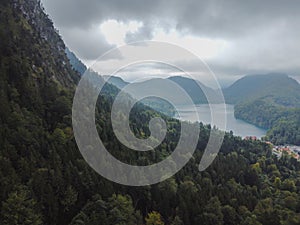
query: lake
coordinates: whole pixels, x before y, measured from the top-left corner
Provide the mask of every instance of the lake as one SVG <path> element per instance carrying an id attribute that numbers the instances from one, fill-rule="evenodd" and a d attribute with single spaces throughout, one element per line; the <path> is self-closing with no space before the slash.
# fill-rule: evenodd
<path id="1" fill-rule="evenodd" d="M 234 135 L 243 137 L 250 136 L 255 136 L 259 138 L 264 137 L 267 131 L 263 129 L 257 127 L 242 120 L 236 119 L 234 116 L 234 105 L 226 105 L 226 116 L 227 120 L 226 127 L 226 131 L 233 131 Z M 196 108 L 198 115 L 195 112 L 195 108 L 192 106 L 188 106 L 186 105 L 178 107 L 177 109 L 180 114 L 181 118 L 177 118 L 186 121 L 197 122 L 199 117 L 200 122 L 206 124 L 210 124 L 215 125 L 211 123 L 211 112 L 209 104 L 202 104 L 200 105 L 196 105 Z M 215 104 L 210 105 L 214 111 L 215 115 L 221 119 L 224 112 L 223 105 Z"/>

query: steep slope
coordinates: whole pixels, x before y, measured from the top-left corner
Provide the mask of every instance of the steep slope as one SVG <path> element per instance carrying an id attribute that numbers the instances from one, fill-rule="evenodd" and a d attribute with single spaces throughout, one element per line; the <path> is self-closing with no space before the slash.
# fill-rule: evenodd
<path id="1" fill-rule="evenodd" d="M 70 116 L 72 93 L 80 75 L 73 71 L 65 54 L 65 45 L 42 9 L 39 2 L 34 0 L 16 1 L 0 1 L 0 101 L 1 105 L 0 110 L 0 163 L 1 167 L 0 178 L 0 191 L 1 211 L 0 216 L 1 224 L 57 224 L 59 220 L 64 223 L 63 215 L 58 211 L 63 209 L 57 205 L 59 197 L 53 193 L 63 193 L 68 190 L 74 190 L 64 182 L 65 175 L 62 171 L 62 167 L 67 167 L 66 161 L 57 152 L 62 151 L 69 155 L 72 147 L 67 147 L 72 135 Z"/>
<path id="2" fill-rule="evenodd" d="M 81 75 L 73 70 L 65 53 L 65 45 L 45 13 L 44 13 L 39 0 L 11 0 L 13 1 L 0 1 L 0 128 L 0 224 L 11 225 L 69 224 L 85 204 L 97 194 L 101 194 L 107 207 L 107 217 L 109 217 L 109 224 L 117 224 L 118 216 L 113 216 L 112 209 L 119 210 L 124 214 L 123 224 L 141 224 L 139 212 L 134 209 L 131 197 L 127 196 L 111 196 L 117 191 L 114 191 L 113 184 L 98 176 L 83 160 L 76 146 L 73 135 L 71 123 L 71 108 L 76 84 Z M 100 135 L 106 142 L 114 145 L 113 152 L 119 152 L 119 147 L 111 135 L 112 131 L 109 121 L 109 115 L 108 110 L 111 106 L 112 96 L 119 91 L 115 87 L 107 85 L 104 94 L 98 98 L 101 106 L 97 112 L 97 121 L 101 126 Z M 120 207 L 123 203 L 127 205 L 125 210 Z M 134 116 L 138 120 L 140 116 Z M 141 127 L 139 121 L 137 127 Z"/>
<path id="3" fill-rule="evenodd" d="M 74 53 L 69 50 L 69 48 L 66 48 L 65 52 L 66 52 L 68 58 L 73 69 L 78 72 L 82 75 L 84 74 L 84 73 L 87 69 L 87 67 L 78 59 Z"/>
<path id="4" fill-rule="evenodd" d="M 63 89 L 69 90 L 73 90 L 78 79 L 79 75 L 71 67 L 65 53 L 65 46 L 59 35 L 48 18 L 42 10 L 38 1 L 32 0 L 27 1 L 9 1 L 1 2 L 0 49 L 1 76 L 0 80 L 1 98 L 4 103 L 0 113 L 2 121 L 7 121 L 7 116 L 11 116 L 11 112 L 19 112 L 26 109 L 38 114 L 38 116 L 43 116 L 48 118 L 48 111 L 50 107 L 55 107 L 48 102 L 55 101 L 64 101 L 67 94 Z M 12 106 L 14 108 L 6 108 Z"/>

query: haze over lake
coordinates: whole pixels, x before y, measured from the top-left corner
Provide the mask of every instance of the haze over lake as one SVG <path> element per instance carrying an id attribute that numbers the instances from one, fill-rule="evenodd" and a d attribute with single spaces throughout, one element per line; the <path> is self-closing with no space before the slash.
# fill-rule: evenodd
<path id="1" fill-rule="evenodd" d="M 242 120 L 236 119 L 234 116 L 234 105 L 226 105 L 226 116 L 227 120 L 226 131 L 233 131 L 234 135 L 243 137 L 250 136 L 255 136 L 259 138 L 265 136 L 266 130 L 257 127 Z M 211 112 L 209 104 L 202 104 L 200 105 L 196 105 L 196 108 L 198 115 L 194 112 L 195 107 L 187 105 L 178 107 L 178 111 L 182 117 L 179 119 L 194 122 L 198 121 L 198 117 L 201 123 L 207 124 L 211 124 Z M 216 118 L 216 120 L 221 119 L 223 114 L 222 105 L 214 104 L 210 106 L 214 111 L 217 116 L 220 115 L 220 118 Z"/>

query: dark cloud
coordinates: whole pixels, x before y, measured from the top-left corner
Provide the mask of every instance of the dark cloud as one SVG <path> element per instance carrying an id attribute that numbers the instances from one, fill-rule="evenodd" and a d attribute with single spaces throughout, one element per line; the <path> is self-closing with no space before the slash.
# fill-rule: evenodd
<path id="1" fill-rule="evenodd" d="M 269 0 L 262 1 L 254 0 L 249 1 L 231 0 L 212 0 L 210 1 L 191 1 L 183 7 L 177 17 L 178 24 L 177 29 L 188 29 L 192 32 L 211 37 L 213 36 L 222 37 L 234 37 L 246 35 L 251 35 L 252 32 L 259 32 L 260 29 L 267 28 L 271 26 L 276 26 L 277 23 L 281 21 L 293 21 L 298 19 L 299 23 L 299 17 L 300 1 L 291 1 Z"/>
<path id="2" fill-rule="evenodd" d="M 87 29 L 83 31 L 75 28 L 67 29 L 62 29 L 61 33 L 64 38 L 67 42 L 68 47 L 74 51 L 78 57 L 79 57 L 86 60 L 94 60 L 101 56 L 102 54 L 116 46 L 108 44 L 105 39 L 101 33 L 99 28 L 95 28 L 91 27 L 90 29 Z M 98 32 L 95 30 L 98 29 Z"/>
<path id="3" fill-rule="evenodd" d="M 113 19 L 124 21 L 133 20 L 140 20 L 151 19 L 151 17 L 155 17 L 160 5 L 158 0 L 150 1 L 142 1 L 138 0 L 122 1 L 113 0 L 107 1 L 92 0 L 88 1 L 82 0 L 42 0 L 43 3 L 47 11 L 55 22 L 57 26 L 62 27 L 75 27 L 86 28 L 94 24 L 98 24 L 104 21 L 104 20 Z"/>
<path id="4" fill-rule="evenodd" d="M 153 37 L 153 32 L 152 34 L 153 28 L 153 24 L 148 24 L 148 23 L 146 24 L 142 24 L 144 25 L 140 28 L 139 28 L 137 32 L 132 33 L 130 32 L 126 34 L 125 41 L 126 43 L 130 43 L 137 42 L 143 40 L 151 40 Z"/>
<path id="5" fill-rule="evenodd" d="M 184 1 L 178 0 L 154 1 L 142 0 L 127 0 L 121 1 L 113 0 L 107 1 L 91 0 L 87 1 L 81 0 L 42 0 L 46 10 L 54 21 L 56 26 L 60 29 L 67 44 L 83 59 L 92 59 L 99 56 L 99 53 L 113 47 L 101 39 L 101 34 L 92 31 L 94 27 L 109 19 L 113 19 L 124 22 L 132 20 L 143 22 L 144 26 L 134 33 L 126 33 L 125 42 L 131 42 L 153 38 L 153 30 L 158 27 L 166 30 L 174 28 L 180 33 L 193 35 L 201 37 L 222 39 L 228 41 L 231 45 L 229 50 L 209 63 L 214 66 L 224 74 L 229 73 L 236 74 L 259 71 L 271 71 L 275 70 L 289 72 L 298 77 L 297 71 L 300 71 L 300 46 L 299 42 L 300 32 L 300 1 L 266 0 L 262 1 L 256 0 L 243 1 L 239 0 L 190 0 Z"/>
<path id="6" fill-rule="evenodd" d="M 206 36 L 218 35 L 218 36 L 235 36 L 253 31 L 260 27 L 265 27 L 272 26 L 281 20 L 286 20 L 290 21 L 299 19 L 300 1 L 267 0 L 263 1 L 253 0 L 249 1 L 231 0 L 212 0 L 208 1 L 190 0 L 184 1 L 176 0 L 162 1 L 156 0 L 152 1 L 142 0 L 132 0 L 120 1 L 114 0 L 106 1 L 92 0 L 88 1 L 80 0 L 43 0 L 44 5 L 51 16 L 59 27 L 78 27 L 85 28 L 94 24 L 98 24 L 108 19 L 114 19 L 123 21 L 134 20 L 146 21 L 161 20 L 175 20 L 178 29 L 186 30 Z"/>

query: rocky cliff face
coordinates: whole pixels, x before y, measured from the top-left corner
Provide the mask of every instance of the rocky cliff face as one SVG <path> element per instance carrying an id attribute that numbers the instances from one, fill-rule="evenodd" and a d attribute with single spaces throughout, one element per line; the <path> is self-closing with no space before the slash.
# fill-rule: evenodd
<path id="1" fill-rule="evenodd" d="M 65 52 L 66 47 L 58 32 L 54 27 L 52 22 L 46 14 L 40 0 L 12 0 L 10 3 L 12 7 L 14 19 L 23 23 L 22 34 L 28 37 L 31 36 L 31 41 L 34 45 L 32 49 L 31 54 L 34 59 L 32 65 L 31 65 L 34 72 L 40 71 L 41 67 L 48 67 L 49 71 L 48 72 L 44 71 L 54 81 L 59 83 L 64 86 L 70 87 L 74 85 L 74 81 L 78 80 L 78 74 L 73 71 Z M 23 36 L 19 36 L 19 43 L 21 46 Z M 55 65 L 56 69 L 53 69 L 53 65 Z M 30 49 L 25 50 L 30 52 Z"/>
<path id="2" fill-rule="evenodd" d="M 40 35 L 40 37 L 49 42 L 50 42 L 53 48 L 61 52 L 65 50 L 65 45 L 63 41 L 62 41 L 60 37 L 57 29 L 55 29 L 52 22 L 45 13 L 42 5 L 40 1 L 38 0 L 14 0 L 13 4 L 15 9 L 20 10 L 24 17 L 33 28 L 35 29 L 36 33 Z"/>

